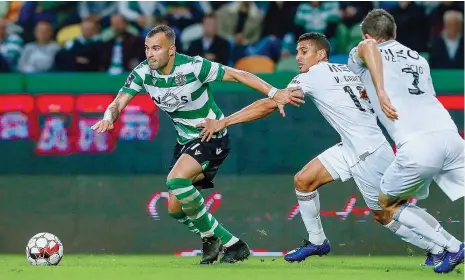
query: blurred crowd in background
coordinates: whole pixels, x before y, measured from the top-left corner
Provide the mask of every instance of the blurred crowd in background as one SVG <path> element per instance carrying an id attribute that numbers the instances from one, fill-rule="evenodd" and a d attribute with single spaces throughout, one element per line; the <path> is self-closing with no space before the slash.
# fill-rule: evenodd
<path id="1" fill-rule="evenodd" d="M 235 66 L 247 57 L 266 57 L 270 66 L 265 72 L 295 69 L 295 43 L 301 34 L 307 32 L 322 32 L 330 39 L 332 46 L 331 62 L 346 63 L 349 51 L 361 40 L 360 23 L 367 12 L 374 8 L 384 8 L 394 15 L 397 25 L 397 40 L 409 47 L 416 50 L 429 60 L 431 68 L 464 69 L 464 50 L 463 27 L 464 2 L 434 2 L 384 1 L 362 2 L 351 1 L 337 2 L 316 1 L 306 2 L 206 2 L 183 1 L 167 2 L 162 1 L 82 2 L 47 1 L 35 2 L 10 1 L 0 3 L 0 72 L 15 72 L 30 73 L 76 71 L 98 71 L 116 75 L 130 70 L 145 59 L 144 46 L 144 37 L 155 24 L 167 24 L 175 30 L 177 37 L 176 45 L 177 51 L 191 55 L 199 55 L 226 65 Z"/>

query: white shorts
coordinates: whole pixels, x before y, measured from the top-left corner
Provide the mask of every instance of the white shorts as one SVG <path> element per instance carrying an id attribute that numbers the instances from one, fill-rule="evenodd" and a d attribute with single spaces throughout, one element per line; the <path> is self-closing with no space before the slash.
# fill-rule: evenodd
<path id="1" fill-rule="evenodd" d="M 388 142 L 386 142 L 371 154 L 366 157 L 365 160 L 359 162 L 351 167 L 349 165 L 344 158 L 343 153 L 343 146 L 340 144 L 333 146 L 322 153 L 317 157 L 334 180 L 340 179 L 343 183 L 353 177 L 356 184 L 363 197 L 368 208 L 372 210 L 382 210 L 378 203 L 378 198 L 380 191 L 380 182 L 384 172 L 388 168 L 395 157 L 392 149 Z"/>
<path id="2" fill-rule="evenodd" d="M 464 154 L 465 142 L 456 131 L 442 131 L 428 134 L 422 136 L 408 141 L 399 148 L 395 160 L 386 171 L 381 182 L 381 191 L 388 196 L 405 198 L 414 197 L 418 199 L 425 199 L 429 194 L 429 187 L 433 179 L 449 198 L 453 201 L 465 196 L 464 169 L 464 162 L 465 158 Z"/>

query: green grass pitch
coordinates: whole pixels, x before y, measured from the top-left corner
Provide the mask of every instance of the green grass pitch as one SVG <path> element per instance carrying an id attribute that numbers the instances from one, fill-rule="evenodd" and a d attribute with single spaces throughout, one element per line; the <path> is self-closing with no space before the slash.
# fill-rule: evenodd
<path id="1" fill-rule="evenodd" d="M 269 280 L 308 279 L 312 280 L 325 279 L 351 280 L 400 279 L 416 280 L 441 279 L 463 279 L 463 265 L 459 266 L 453 272 L 446 275 L 438 275 L 433 272 L 431 267 L 423 267 L 419 265 L 425 260 L 420 257 L 384 257 L 340 256 L 312 257 L 301 263 L 290 264 L 284 261 L 282 257 L 274 258 L 269 257 L 265 258 L 255 257 L 251 258 L 245 262 L 236 264 L 221 264 L 217 263 L 207 266 L 198 265 L 199 257 L 189 257 L 185 258 L 173 256 L 151 255 L 65 255 L 60 264 L 55 267 L 34 267 L 29 264 L 24 255 L 0 255 L 0 279 L 10 280 L 19 279 L 77 280 L 106 280 L 125 279 L 129 280 L 148 279 L 152 280 L 165 279 L 205 280 L 212 279 L 224 280 L 229 279 L 239 280 L 246 279 L 258 280 L 263 279 Z"/>

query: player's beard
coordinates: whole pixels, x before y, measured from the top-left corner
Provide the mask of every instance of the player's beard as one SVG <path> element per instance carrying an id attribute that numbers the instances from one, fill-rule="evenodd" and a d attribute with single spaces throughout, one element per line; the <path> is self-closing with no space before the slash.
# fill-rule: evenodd
<path id="1" fill-rule="evenodd" d="M 163 68 L 167 65 L 169 60 L 168 60 L 164 63 L 160 60 L 156 60 L 155 62 L 151 62 L 149 58 L 148 60 L 148 64 L 150 69 L 153 70 L 158 70 Z"/>

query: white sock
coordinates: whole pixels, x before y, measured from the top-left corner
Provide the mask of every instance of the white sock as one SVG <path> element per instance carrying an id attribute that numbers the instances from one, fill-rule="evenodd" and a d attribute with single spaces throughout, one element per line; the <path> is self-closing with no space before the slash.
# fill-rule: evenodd
<path id="1" fill-rule="evenodd" d="M 324 233 L 320 217 L 320 204 L 318 191 L 311 192 L 307 193 L 300 192 L 296 190 L 296 194 L 302 219 L 309 235 L 309 240 L 312 244 L 319 245 L 323 244 L 326 239 L 325 233 Z"/>
<path id="2" fill-rule="evenodd" d="M 458 252 L 459 248 L 461 244 L 457 239 L 444 230 L 437 220 L 432 216 L 428 213 L 422 209 L 412 204 L 405 204 L 394 214 L 393 219 L 398 221 L 409 228 L 413 231 L 431 240 L 438 245 L 445 248 L 451 252 Z"/>
<path id="3" fill-rule="evenodd" d="M 428 251 L 434 254 L 441 253 L 444 249 L 444 248 L 436 244 L 429 239 L 422 236 L 414 232 L 407 227 L 401 224 L 400 222 L 392 220 L 389 224 L 383 226 L 391 230 L 395 234 L 405 241 L 420 248 Z"/>

